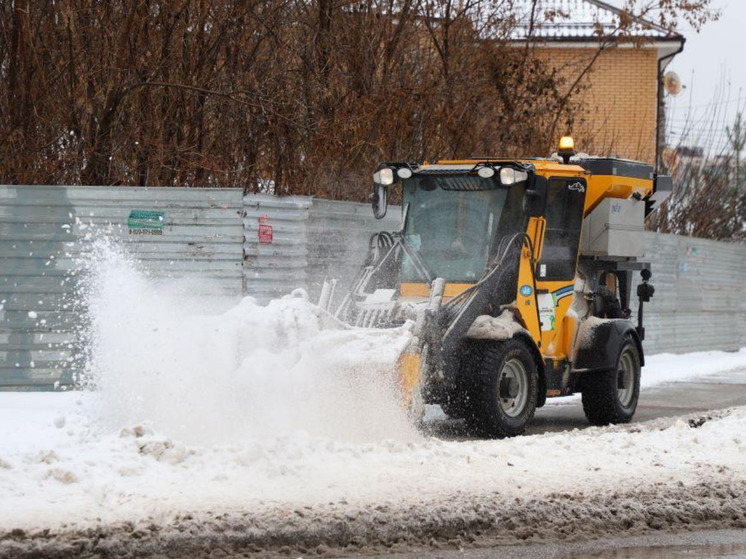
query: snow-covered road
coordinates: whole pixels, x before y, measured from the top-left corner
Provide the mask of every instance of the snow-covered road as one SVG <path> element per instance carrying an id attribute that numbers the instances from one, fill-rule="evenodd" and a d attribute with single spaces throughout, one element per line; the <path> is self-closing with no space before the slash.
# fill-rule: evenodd
<path id="1" fill-rule="evenodd" d="M 451 441 L 413 436 L 356 442 L 345 442 L 300 431 L 268 439 L 233 440 L 230 444 L 187 444 L 138 424 L 108 432 L 92 427 L 90 410 L 96 409 L 92 393 L 0 393 L 0 534 L 23 529 L 0 542 L 0 553 L 59 548 L 69 534 L 97 533 L 102 545 L 138 547 L 145 556 L 154 549 L 179 550 L 217 531 L 232 534 L 225 545 L 274 551 L 295 541 L 299 550 L 357 544 L 366 550 L 396 542 L 405 547 L 433 540 L 468 542 L 472 537 L 535 538 L 606 535 L 669 526 L 746 525 L 746 407 L 695 415 L 695 420 L 667 418 L 621 427 L 597 428 L 496 441 Z M 746 361 L 746 352 L 690 354 L 685 363 L 702 363 L 701 373 L 719 374 Z M 651 359 L 643 374 L 671 381 L 677 377 L 663 370 L 683 358 L 663 356 Z M 706 364 L 720 362 L 719 369 Z"/>

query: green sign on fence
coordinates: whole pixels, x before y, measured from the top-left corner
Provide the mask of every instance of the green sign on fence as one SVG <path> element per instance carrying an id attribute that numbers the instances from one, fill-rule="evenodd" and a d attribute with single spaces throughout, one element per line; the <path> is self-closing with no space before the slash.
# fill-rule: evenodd
<path id="1" fill-rule="evenodd" d="M 127 222 L 130 235 L 161 235 L 165 224 L 165 212 L 150 210 L 131 210 Z"/>

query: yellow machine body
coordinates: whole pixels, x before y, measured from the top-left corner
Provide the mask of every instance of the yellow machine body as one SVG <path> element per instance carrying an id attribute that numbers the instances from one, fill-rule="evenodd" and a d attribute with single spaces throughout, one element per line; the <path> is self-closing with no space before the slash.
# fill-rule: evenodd
<path id="1" fill-rule="evenodd" d="M 519 289 L 515 296 L 515 309 L 523 326 L 527 330 L 545 362 L 560 370 L 573 358 L 577 343 L 578 319 L 568 312 L 573 302 L 575 280 L 557 281 L 543 281 L 539 276 L 537 266 L 543 251 L 547 224 L 544 217 L 531 217 L 525 230 L 534 248 L 533 253 L 526 247 L 521 252 L 518 276 L 518 286 L 531 286 L 530 292 Z M 547 179 L 558 178 L 574 178 L 583 179 L 586 185 L 584 217 L 589 215 L 603 200 L 609 198 L 642 200 L 652 196 L 654 189 L 654 178 L 637 178 L 621 175 L 594 174 L 582 166 L 549 160 L 518 160 L 519 163 L 532 164 L 536 174 Z M 415 388 L 420 381 L 418 374 L 421 369 L 419 356 L 405 355 L 400 362 L 399 374 L 402 387 L 407 391 Z M 426 298 L 430 296 L 430 286 L 425 283 L 410 282 L 399 285 L 401 298 Z M 539 294 L 550 295 L 554 301 L 553 324 L 549 325 L 541 323 L 538 305 Z M 472 287 L 472 283 L 447 283 L 443 292 L 444 302 Z M 473 164 L 474 160 L 446 160 L 436 163 L 437 167 L 451 166 L 463 166 Z M 549 387 L 546 392 L 549 397 L 562 395 L 564 391 L 555 387 Z M 499 165 L 503 159 L 485 160 Z M 572 264 L 577 272 L 577 260 Z M 409 395 L 404 398 L 409 403 Z M 422 168 L 428 168 L 426 163 Z"/>

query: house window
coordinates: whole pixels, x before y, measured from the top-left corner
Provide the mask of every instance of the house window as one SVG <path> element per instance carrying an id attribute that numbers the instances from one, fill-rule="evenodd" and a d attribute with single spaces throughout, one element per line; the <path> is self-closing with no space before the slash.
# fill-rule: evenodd
<path id="1" fill-rule="evenodd" d="M 575 276 L 575 271 L 578 254 L 586 191 L 586 183 L 585 179 L 569 178 L 552 178 L 549 182 L 546 216 L 546 229 L 542 257 L 539 264 L 538 279 L 544 281 L 573 280 Z"/>

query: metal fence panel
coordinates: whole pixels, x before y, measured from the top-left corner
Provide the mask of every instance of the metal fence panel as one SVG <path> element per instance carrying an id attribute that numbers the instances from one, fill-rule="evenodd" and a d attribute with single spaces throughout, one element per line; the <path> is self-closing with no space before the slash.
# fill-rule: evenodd
<path id="1" fill-rule="evenodd" d="M 337 303 L 349 287 L 360 269 L 367 254 L 371 234 L 382 231 L 395 231 L 401 228 L 401 206 L 390 206 L 385 219 L 377 220 L 373 217 L 371 205 L 365 204 L 314 199 L 310 211 L 307 231 L 309 246 L 307 287 L 312 298 L 316 299 L 325 279 L 338 279 L 338 283 L 335 298 Z"/>
<path id="2" fill-rule="evenodd" d="M 297 288 L 305 288 L 308 250 L 307 224 L 311 202 L 311 197 L 280 197 L 258 194 L 244 195 L 244 281 L 245 293 L 254 297 L 261 302 L 284 295 Z"/>
<path id="3" fill-rule="evenodd" d="M 195 287 L 204 286 L 204 296 L 240 295 L 242 286 L 242 196 L 240 190 L 226 189 L 29 186 L 1 186 L 0 195 L 0 387 L 50 387 L 56 382 L 69 383 L 75 370 L 70 346 L 81 317 L 73 302 L 75 287 L 70 272 L 76 268 L 76 260 L 90 245 L 89 232 L 105 230 L 108 237 L 118 237 L 152 277 L 192 279 Z"/>
<path id="4" fill-rule="evenodd" d="M 704 351 L 702 350 L 736 350 L 746 343 L 743 334 L 746 288 L 744 277 L 746 270 L 746 249 L 745 245 L 648 232 L 645 235 L 645 259 L 651 262 L 653 275 L 651 282 L 656 288 L 655 296 L 646 307 L 645 321 L 646 333 L 645 348 L 647 353 Z"/>

